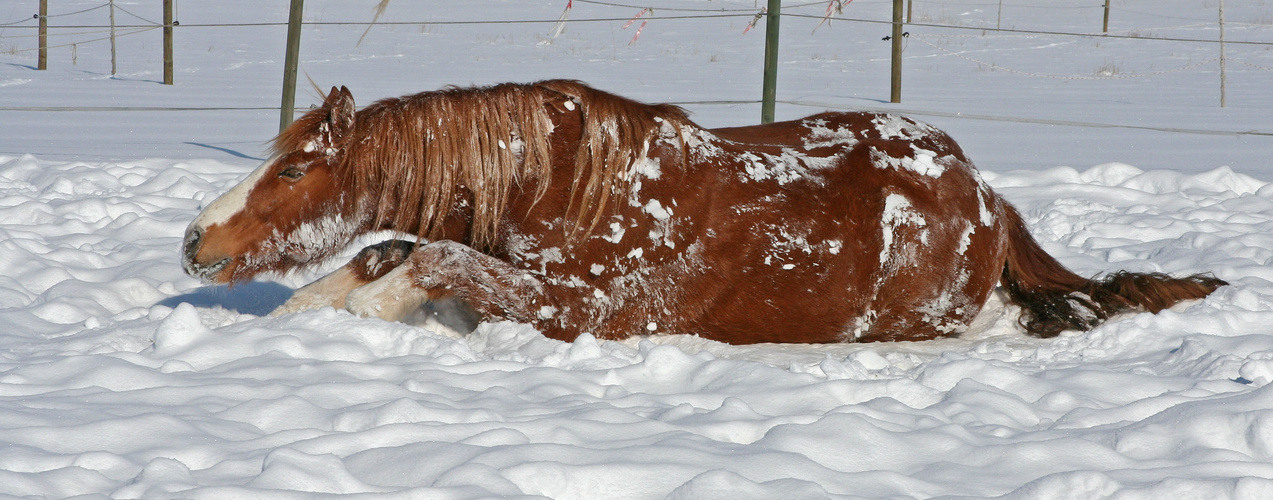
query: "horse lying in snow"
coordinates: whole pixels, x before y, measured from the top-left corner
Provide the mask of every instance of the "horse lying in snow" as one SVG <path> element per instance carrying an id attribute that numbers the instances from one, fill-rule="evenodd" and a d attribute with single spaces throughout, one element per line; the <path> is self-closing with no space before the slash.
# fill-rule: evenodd
<path id="1" fill-rule="evenodd" d="M 416 241 L 391 241 L 367 247 L 346 266 L 299 290 L 277 313 L 327 306 L 399 321 L 435 300 L 459 299 L 485 319 L 527 322 L 549 337 L 569 341 L 584 331 L 606 340 L 651 333 L 685 333 L 730 343 L 925 340 L 962 333 L 999 283 L 1022 310 L 1021 324 L 1032 335 L 1047 337 L 1066 329 L 1089 329 L 1118 311 L 1141 309 L 1156 312 L 1181 300 L 1203 298 L 1225 282 L 1202 274 L 1186 277 L 1118 272 L 1096 281 L 1073 274 L 1044 252 L 1030 236 L 1018 212 L 990 189 L 958 146 L 943 132 L 906 118 L 876 113 L 825 113 L 794 121 L 735 128 L 702 130 L 677 106 L 641 104 L 568 80 L 474 88 L 453 88 L 379 101 L 357 112 L 348 88 L 332 89 L 322 107 L 309 112 L 275 138 L 272 157 L 240 184 L 208 206 L 190 225 L 184 240 L 183 263 L 187 273 L 213 283 L 239 283 L 265 272 L 282 272 L 324 261 L 367 232 L 389 230 L 413 236 Z"/>

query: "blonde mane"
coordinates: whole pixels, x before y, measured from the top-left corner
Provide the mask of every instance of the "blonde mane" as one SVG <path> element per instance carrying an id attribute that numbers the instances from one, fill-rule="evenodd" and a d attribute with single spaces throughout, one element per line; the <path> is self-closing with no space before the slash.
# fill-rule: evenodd
<path id="1" fill-rule="evenodd" d="M 672 105 L 648 105 L 609 94 L 574 81 L 553 80 L 527 84 L 503 84 L 490 87 L 452 88 L 378 101 L 356 113 L 356 125 L 338 176 L 347 184 L 344 189 L 371 197 L 376 225 L 415 229 L 419 238 L 436 239 L 444 219 L 465 202 L 473 212 L 468 244 L 478 249 L 489 248 L 495 243 L 500 222 L 514 187 L 528 190 L 538 201 L 546 191 L 553 172 L 551 142 L 554 126 L 546 106 L 552 99 L 573 101 L 583 115 L 582 137 L 576 156 L 570 205 L 563 217 L 573 222 L 566 230 L 572 241 L 592 231 L 615 200 L 623 200 L 631 184 L 631 165 L 646 152 L 666 121 L 680 131 L 691 123 L 682 109 Z M 275 140 L 274 151 L 297 149 L 327 118 L 322 109 L 306 114 Z"/>
<path id="2" fill-rule="evenodd" d="M 554 80 L 535 84 L 569 96 L 582 104 L 583 124 L 582 137 L 576 158 L 574 182 L 571 193 L 571 207 L 575 209 L 574 221 L 568 234 L 572 240 L 590 233 L 605 216 L 614 196 L 616 200 L 626 199 L 632 185 L 633 176 L 632 165 L 646 155 L 650 147 L 662 132 L 664 124 L 671 126 L 677 133 L 681 149 L 681 162 L 683 167 L 687 159 L 685 134 L 688 127 L 698 127 L 688 119 L 685 109 L 669 104 L 645 104 L 592 88 L 576 81 Z"/>

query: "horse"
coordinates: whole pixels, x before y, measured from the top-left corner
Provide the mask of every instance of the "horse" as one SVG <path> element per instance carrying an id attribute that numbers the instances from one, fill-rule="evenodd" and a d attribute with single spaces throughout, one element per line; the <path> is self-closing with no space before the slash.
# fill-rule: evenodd
<path id="1" fill-rule="evenodd" d="M 676 105 L 639 103 L 568 79 L 441 90 L 385 99 L 357 111 L 349 88 L 332 88 L 321 107 L 311 110 L 275 137 L 269 158 L 243 181 L 208 205 L 191 223 L 183 239 L 182 260 L 186 273 L 211 283 L 229 284 L 318 265 L 363 235 L 386 230 L 404 236 L 363 248 L 347 265 L 299 289 L 273 315 L 327 306 L 398 322 L 439 301 L 459 301 L 479 320 L 528 323 L 548 337 L 571 342 L 584 332 L 605 340 L 657 334 L 691 334 L 731 344 L 914 341 L 960 335 L 1000 284 L 1009 303 L 1020 306 L 1020 324 L 1028 334 L 1047 338 L 1066 330 L 1088 330 L 1120 311 L 1159 311 L 1181 301 L 1205 297 L 1226 282 L 1203 273 L 1184 277 L 1120 271 L 1089 279 L 1067 270 L 1032 238 L 1020 214 L 986 184 L 960 147 L 943 131 L 902 116 L 867 112 L 827 112 L 788 122 L 704 130 Z"/>

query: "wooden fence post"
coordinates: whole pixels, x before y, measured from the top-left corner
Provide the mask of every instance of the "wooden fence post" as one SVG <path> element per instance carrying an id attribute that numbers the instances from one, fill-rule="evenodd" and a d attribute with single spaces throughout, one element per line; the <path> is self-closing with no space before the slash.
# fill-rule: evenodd
<path id="1" fill-rule="evenodd" d="M 173 0 L 163 0 L 163 45 L 164 85 L 173 85 L 174 81 L 173 74 Z"/>
<path id="2" fill-rule="evenodd" d="M 303 0 L 291 0 L 290 7 L 286 46 L 281 108 L 279 132 L 281 132 L 292 123 L 295 105 L 296 83 L 303 8 Z"/>
<path id="3" fill-rule="evenodd" d="M 1105 0 L 1104 7 L 1103 33 L 1108 33 L 1108 29 L 1110 14 L 1110 4 L 1113 0 Z"/>
<path id="4" fill-rule="evenodd" d="M 40 0 L 38 17 L 39 21 L 38 36 L 38 55 L 37 70 L 47 70 L 47 23 L 48 7 L 47 0 Z"/>
<path id="5" fill-rule="evenodd" d="M 1220 67 L 1220 107 L 1226 107 L 1226 67 L 1225 46 L 1224 15 L 1224 0 L 1219 0 L 1219 39 L 1220 57 L 1219 61 Z"/>
<path id="6" fill-rule="evenodd" d="M 116 25 L 114 0 L 109 0 L 110 34 L 111 56 L 111 72 L 112 76 L 117 75 L 117 61 L 116 38 Z"/>
<path id="7" fill-rule="evenodd" d="M 890 102 L 895 103 L 901 103 L 902 52 L 903 24 L 903 0 L 893 0 L 893 17 L 891 41 L 892 43 L 892 54 L 891 83 Z"/>
<path id="8" fill-rule="evenodd" d="M 770 123 L 774 122 L 776 93 L 776 78 L 779 41 L 779 31 L 781 0 L 768 0 L 766 27 L 766 39 L 763 75 L 762 98 L 761 123 Z"/>

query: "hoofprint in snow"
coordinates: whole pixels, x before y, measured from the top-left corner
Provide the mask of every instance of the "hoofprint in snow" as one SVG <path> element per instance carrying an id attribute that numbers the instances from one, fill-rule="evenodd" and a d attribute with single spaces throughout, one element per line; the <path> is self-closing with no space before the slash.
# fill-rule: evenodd
<path id="1" fill-rule="evenodd" d="M 1114 267 L 1183 273 L 1211 269 L 1234 284 L 1204 300 L 1160 313 L 1121 316 L 1092 331 L 1041 341 L 1021 335 L 1013 312 L 994 302 L 962 339 L 900 344 L 731 346 L 677 335 L 601 343 L 586 335 L 572 344 L 548 340 L 524 325 L 496 322 L 458 339 L 411 326 L 361 318 L 328 308 L 273 318 L 260 316 L 310 276 L 232 288 L 203 288 L 182 273 L 176 249 L 187 221 L 252 167 L 208 161 L 50 162 L 28 156 L 0 158 L 0 325 L 0 441 L 0 481 L 6 494 L 62 497 L 95 493 L 120 498 L 199 498 L 251 495 L 311 497 L 318 493 L 368 493 L 479 498 L 495 495 L 540 495 L 553 498 L 913 497 L 1007 495 L 1017 497 L 1191 494 L 1211 498 L 1251 498 L 1273 493 L 1273 403 L 1267 386 L 1273 379 L 1273 240 L 1273 187 L 1225 168 L 1193 176 L 1110 163 L 1080 172 L 1069 168 L 985 175 L 987 182 L 1023 209 L 1037 237 L 1069 266 L 1086 275 Z"/>

